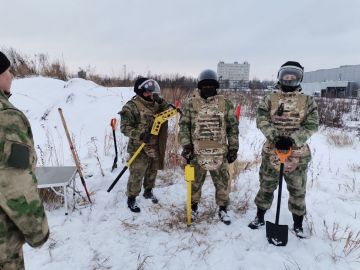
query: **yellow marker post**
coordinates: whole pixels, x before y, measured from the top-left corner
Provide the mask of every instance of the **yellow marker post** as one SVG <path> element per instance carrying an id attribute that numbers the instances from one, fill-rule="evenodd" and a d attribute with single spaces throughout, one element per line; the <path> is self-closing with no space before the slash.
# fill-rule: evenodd
<path id="1" fill-rule="evenodd" d="M 195 179 L 195 170 L 193 165 L 189 164 L 188 163 L 185 167 L 185 179 L 187 183 L 187 226 L 190 226 L 191 224 L 191 191 L 192 193 L 191 187 L 192 183 Z"/>

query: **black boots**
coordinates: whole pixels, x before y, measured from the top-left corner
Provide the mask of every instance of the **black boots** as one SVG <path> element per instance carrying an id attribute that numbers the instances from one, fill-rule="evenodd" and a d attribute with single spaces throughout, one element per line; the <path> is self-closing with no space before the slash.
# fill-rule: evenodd
<path id="1" fill-rule="evenodd" d="M 153 195 L 152 189 L 145 189 L 143 195 L 143 197 L 147 199 L 151 199 L 152 203 L 157 204 L 158 202 L 158 200 L 154 194 Z"/>
<path id="2" fill-rule="evenodd" d="M 219 210 L 218 214 L 220 219 L 224 224 L 229 225 L 231 224 L 231 220 L 228 214 L 227 213 L 227 207 L 225 206 L 219 206 Z"/>
<path id="3" fill-rule="evenodd" d="M 254 230 L 254 229 L 258 229 L 260 227 L 265 225 L 264 216 L 266 212 L 266 210 L 263 210 L 259 208 L 257 208 L 257 214 L 254 220 L 250 222 L 251 223 L 247 226 L 250 228 Z"/>
<path id="4" fill-rule="evenodd" d="M 293 217 L 294 225 L 293 224 L 293 229 L 297 237 L 302 238 L 304 238 L 305 237 L 302 225 L 303 219 L 304 216 L 300 216 L 293 214 L 292 213 Z"/>
<path id="5" fill-rule="evenodd" d="M 136 202 L 136 197 L 128 197 L 127 204 L 129 209 L 133 212 L 138 213 L 140 212 L 140 208 L 138 206 Z"/>
<path id="6" fill-rule="evenodd" d="M 192 203 L 191 205 L 191 209 L 193 214 L 196 215 L 198 214 L 198 203 Z"/>

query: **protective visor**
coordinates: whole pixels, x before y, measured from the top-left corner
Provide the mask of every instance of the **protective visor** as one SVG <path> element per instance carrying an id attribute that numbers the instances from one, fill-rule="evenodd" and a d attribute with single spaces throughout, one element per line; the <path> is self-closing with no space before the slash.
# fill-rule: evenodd
<path id="1" fill-rule="evenodd" d="M 303 76 L 303 71 L 301 68 L 293 67 L 285 67 L 287 66 L 280 68 L 278 75 L 278 79 L 281 84 L 287 86 L 298 86 L 302 80 Z"/>
<path id="2" fill-rule="evenodd" d="M 160 94 L 160 87 L 158 83 L 154 80 L 153 79 L 149 79 L 143 82 L 143 83 L 139 85 L 138 89 L 143 91 L 144 92 L 150 92 L 154 94 Z"/>

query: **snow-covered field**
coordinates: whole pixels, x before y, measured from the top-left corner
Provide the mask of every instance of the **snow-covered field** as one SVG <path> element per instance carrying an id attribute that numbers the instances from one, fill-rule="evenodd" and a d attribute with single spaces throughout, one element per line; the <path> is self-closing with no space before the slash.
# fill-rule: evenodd
<path id="1" fill-rule="evenodd" d="M 229 227 L 218 221 L 214 195 L 214 189 L 210 177 L 204 186 L 199 219 L 188 229 L 185 223 L 186 188 L 181 169 L 160 172 L 155 193 L 161 201 L 157 206 L 139 196 L 139 202 L 142 212 L 136 215 L 127 209 L 125 191 L 128 173 L 124 175 L 111 193 L 105 192 L 121 169 L 126 159 L 126 140 L 117 129 L 120 157 L 117 170 L 110 172 L 114 156 L 110 119 L 115 117 L 125 102 L 133 96 L 132 90 L 127 88 L 103 88 L 89 81 L 74 79 L 67 82 L 45 78 L 29 78 L 14 81 L 11 101 L 29 117 L 33 130 L 39 158 L 38 165 L 74 165 L 57 109 L 62 108 L 84 168 L 88 189 L 92 192 L 93 205 L 77 203 L 74 210 L 65 217 L 63 208 L 47 211 L 51 232 L 49 241 L 40 249 L 33 249 L 26 245 L 24 249 L 26 268 L 35 270 L 46 269 L 195 269 L 246 269 L 315 269 L 319 270 L 340 269 L 360 269 L 360 143 L 357 134 L 323 128 L 309 140 L 313 156 L 308 172 L 307 199 L 308 215 L 304 226 L 313 234 L 309 240 L 299 240 L 290 232 L 287 247 L 278 247 L 268 244 L 265 235 L 265 228 L 257 231 L 250 230 L 247 225 L 254 216 L 256 210 L 253 200 L 258 189 L 258 159 L 264 138 L 253 121 L 243 118 L 240 122 L 240 144 L 239 159 L 254 164 L 240 174 L 233 184 L 230 209 L 232 223 Z M 280 223 L 292 226 L 292 216 L 287 209 L 287 192 L 284 187 Z M 351 140 L 349 145 L 337 146 L 329 142 L 329 137 L 341 134 Z M 265 219 L 275 222 L 275 199 L 272 207 Z M 85 194 L 78 178 L 76 188 Z M 105 175 L 101 175 L 101 167 Z"/>

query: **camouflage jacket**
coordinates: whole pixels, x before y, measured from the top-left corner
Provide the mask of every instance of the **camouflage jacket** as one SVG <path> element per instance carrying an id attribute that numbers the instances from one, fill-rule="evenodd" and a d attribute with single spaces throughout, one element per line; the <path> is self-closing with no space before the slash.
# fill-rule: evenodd
<path id="1" fill-rule="evenodd" d="M 198 96 L 197 92 L 193 97 L 189 99 L 189 101 L 183 104 L 182 109 L 182 114 L 179 125 L 180 125 L 179 139 L 182 146 L 189 145 L 193 145 L 193 137 L 196 126 L 195 120 L 196 116 L 196 111 L 192 100 Z M 238 137 L 239 133 L 238 126 L 238 120 L 235 115 L 235 111 L 232 102 L 225 98 L 225 110 L 224 114 L 225 122 L 227 145 L 227 150 L 239 150 L 239 141 Z"/>
<path id="2" fill-rule="evenodd" d="M 165 101 L 160 105 L 155 102 L 149 102 L 145 100 L 139 96 L 134 96 L 131 100 L 127 102 L 119 113 L 121 117 L 120 128 L 121 132 L 126 136 L 129 137 L 129 140 L 127 149 L 128 153 L 133 154 L 139 148 L 142 143 L 140 139 L 140 135 L 145 132 L 150 132 L 154 119 L 154 115 L 163 111 L 168 108 L 169 104 Z M 167 137 L 167 123 L 162 124 L 158 137 L 153 138 L 151 143 L 159 146 L 159 150 L 160 157 L 159 160 L 159 169 L 163 168 Z"/>
<path id="3" fill-rule="evenodd" d="M 287 93 L 279 91 L 274 92 L 264 97 L 264 99 L 259 103 L 256 120 L 257 126 L 263 133 L 267 140 L 266 145 L 273 149 L 274 143 L 274 139 L 278 136 L 284 135 L 284 131 L 287 125 L 291 126 L 292 122 L 286 122 L 286 118 L 281 120 L 284 121 L 283 129 L 276 125 L 275 122 L 277 118 L 275 109 L 279 105 L 275 104 L 271 104 L 273 100 L 278 100 L 280 95 L 286 102 L 286 98 L 291 101 L 295 99 L 298 105 L 292 106 L 288 112 L 287 112 L 290 118 L 294 114 L 294 121 L 298 120 L 298 124 L 292 129 L 288 128 L 287 134 L 285 136 L 291 137 L 295 143 L 294 148 L 299 149 L 304 148 L 308 153 L 304 155 L 310 154 L 307 146 L 305 143 L 310 137 L 313 134 L 318 130 L 319 124 L 319 118 L 316 104 L 313 97 L 301 94 L 301 87 L 295 93 Z M 293 113 L 298 110 L 297 114 Z M 286 108 L 287 104 L 285 104 L 285 112 Z M 295 118 L 299 117 L 299 119 Z"/>
<path id="4" fill-rule="evenodd" d="M 42 203 L 37 190 L 37 180 L 34 172 L 36 164 L 36 157 L 30 124 L 24 114 L 12 105 L 2 91 L 0 91 L 0 263 L 9 261 L 13 255 L 19 251 L 25 241 L 31 246 L 36 247 L 41 245 L 48 239 L 49 231 L 47 220 Z"/>

